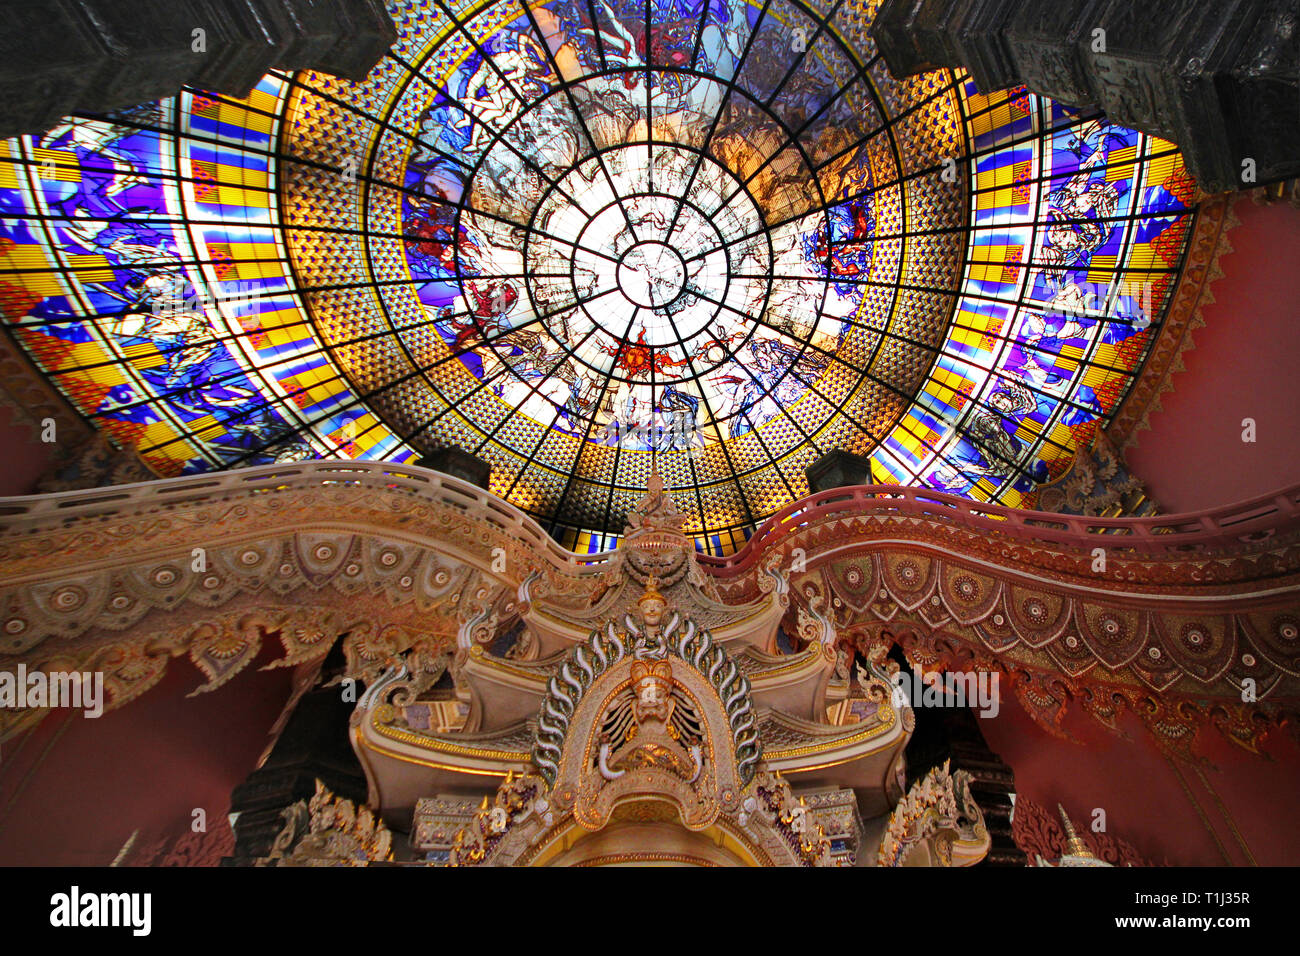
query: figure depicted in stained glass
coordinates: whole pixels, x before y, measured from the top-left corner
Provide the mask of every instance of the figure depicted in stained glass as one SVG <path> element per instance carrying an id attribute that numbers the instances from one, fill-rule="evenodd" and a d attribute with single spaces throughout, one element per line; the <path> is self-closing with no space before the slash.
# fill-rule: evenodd
<path id="1" fill-rule="evenodd" d="M 1072 342 L 1085 336 L 1083 320 L 1089 305 L 1081 287 L 1070 282 L 1048 302 L 1049 308 L 1042 312 L 1028 311 L 1024 313 L 1025 326 L 1021 346 L 1025 360 L 1019 372 L 1026 382 L 1041 391 L 1063 393 L 1071 386 L 1068 377 L 1061 375 L 1053 360 Z"/>
<path id="2" fill-rule="evenodd" d="M 107 121 L 68 116 L 41 137 L 39 144 L 43 149 L 53 149 L 64 144 L 74 150 L 81 168 L 71 192 L 53 203 L 67 214 L 91 217 L 112 217 L 131 213 L 140 214 L 149 212 L 148 206 L 126 207 L 121 200 L 122 194 L 133 187 L 149 182 L 142 159 L 121 141 L 137 132 L 137 123 L 144 124 L 157 121 L 160 114 L 157 104 L 150 104 L 110 115 Z M 111 173 L 105 177 L 94 161 L 104 161 L 111 163 Z"/>
<path id="3" fill-rule="evenodd" d="M 478 154 L 487 147 L 485 140 L 507 125 L 523 106 L 518 97 L 530 100 L 543 94 L 556 79 L 537 40 L 527 33 L 508 31 L 496 36 L 480 59 L 476 70 L 465 82 L 460 99 L 467 108 L 453 124 L 456 129 L 469 129 L 468 154 Z"/>
<path id="4" fill-rule="evenodd" d="M 874 230 L 867 201 L 855 201 L 828 210 L 828 227 L 817 229 L 815 241 L 810 250 L 810 258 L 836 278 L 856 278 L 864 274 L 869 267 L 871 244 L 870 239 Z"/>
<path id="5" fill-rule="evenodd" d="M 1032 392 L 1024 384 L 1013 379 L 1003 379 L 998 387 L 988 395 L 988 407 L 975 411 L 966 422 L 963 439 L 951 454 L 952 462 L 940 469 L 936 475 L 942 487 L 965 490 L 967 483 L 985 476 L 1004 480 L 1018 472 L 1024 443 L 1014 434 L 1017 424 L 1014 419 L 1036 410 L 1037 402 Z"/>
<path id="6" fill-rule="evenodd" d="M 1088 124 L 1072 138 L 1072 148 L 1082 155 L 1077 172 L 1061 187 L 1049 193 L 1047 243 L 1041 251 L 1041 260 L 1048 264 L 1050 276 L 1058 283 L 1062 281 L 1067 268 L 1086 266 L 1092 254 L 1105 244 L 1114 227 L 1110 221 L 1116 214 L 1120 198 L 1120 185 L 1094 173 L 1106 164 L 1111 140 L 1126 144 L 1125 138 L 1108 130 L 1103 119 Z"/>
<path id="7" fill-rule="evenodd" d="M 403 224 L 404 237 L 408 251 L 417 256 L 431 260 L 431 264 L 446 275 L 473 274 L 472 263 L 481 250 L 465 228 L 458 220 L 455 207 L 446 201 L 446 194 L 441 192 L 439 200 L 414 197 L 409 198 L 411 212 Z"/>
<path id="8" fill-rule="evenodd" d="M 181 271 L 157 271 L 126 285 L 124 293 L 103 285 L 91 285 L 104 294 L 124 302 L 127 307 L 115 320 L 111 332 L 126 342 L 149 343 L 164 360 L 159 364 L 140 368 L 140 374 L 171 407 L 198 418 L 210 417 L 227 426 L 227 437 L 212 447 L 237 460 L 252 454 L 256 464 L 265 456 L 260 450 L 281 443 L 287 434 L 286 427 L 271 405 L 258 401 L 258 394 L 215 331 L 203 299 Z M 285 452 L 300 457 L 297 445 L 290 449 L 279 448 L 271 452 L 272 457 Z"/>

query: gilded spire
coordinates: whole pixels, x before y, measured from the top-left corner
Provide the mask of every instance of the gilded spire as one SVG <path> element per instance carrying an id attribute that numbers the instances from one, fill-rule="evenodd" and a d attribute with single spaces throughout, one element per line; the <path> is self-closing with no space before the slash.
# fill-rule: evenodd
<path id="1" fill-rule="evenodd" d="M 1063 806 L 1058 802 L 1058 810 L 1064 825 L 1066 837 L 1066 846 L 1064 856 L 1069 856 L 1095 859 L 1096 857 L 1079 836 L 1074 829 L 1070 819 Z"/>

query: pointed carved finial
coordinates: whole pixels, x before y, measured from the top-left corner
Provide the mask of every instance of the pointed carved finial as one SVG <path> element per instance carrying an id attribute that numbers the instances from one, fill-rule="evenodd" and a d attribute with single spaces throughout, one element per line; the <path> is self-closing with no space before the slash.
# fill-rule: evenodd
<path id="1" fill-rule="evenodd" d="M 1064 825 L 1066 837 L 1066 847 L 1064 855 L 1069 856 L 1088 858 L 1095 858 L 1095 856 L 1076 832 L 1068 815 L 1063 806 L 1058 802 L 1058 810 Z"/>

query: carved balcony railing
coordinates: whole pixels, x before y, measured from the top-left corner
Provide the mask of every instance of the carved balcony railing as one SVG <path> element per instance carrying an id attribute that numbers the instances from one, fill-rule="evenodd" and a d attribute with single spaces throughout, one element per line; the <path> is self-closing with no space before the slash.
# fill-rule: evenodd
<path id="1" fill-rule="evenodd" d="M 1190 513 L 1132 518 L 1104 518 L 1022 510 L 972 500 L 922 488 L 875 485 L 830 489 L 793 502 L 767 519 L 739 552 L 727 557 L 699 555 L 700 564 L 717 576 L 730 577 L 747 573 L 764 554 L 801 529 L 850 515 L 898 515 L 950 522 L 995 536 L 1073 551 L 1089 551 L 1096 547 L 1153 556 L 1184 556 L 1193 551 L 1214 554 L 1237 551 L 1261 541 L 1300 530 L 1300 485 L 1235 504 Z"/>
<path id="2" fill-rule="evenodd" d="M 49 529 L 84 519 L 109 519 L 114 516 L 165 510 L 179 505 L 212 502 L 300 489 L 353 487 L 407 494 L 432 502 L 452 505 L 523 541 L 555 565 L 576 573 L 600 573 L 607 567 L 614 553 L 580 554 L 563 549 L 534 518 L 493 494 L 474 485 L 430 469 L 384 462 L 323 460 L 283 465 L 272 465 L 116 486 L 36 496 L 0 498 L 0 535 Z"/>
<path id="3" fill-rule="evenodd" d="M 698 554 L 701 565 L 716 576 L 729 577 L 747 573 L 762 555 L 798 530 L 835 518 L 859 514 L 895 515 L 945 521 L 994 535 L 1074 551 L 1101 547 L 1153 555 L 1184 556 L 1193 549 L 1207 554 L 1234 551 L 1263 540 L 1300 530 L 1300 484 L 1239 503 L 1189 513 L 1131 518 L 1102 518 L 1020 510 L 917 487 L 866 485 L 828 490 L 794 501 L 767 519 L 739 552 L 725 557 Z M 115 515 L 162 510 L 180 504 L 221 500 L 293 489 L 359 487 L 404 493 L 458 507 L 513 535 L 570 573 L 601 573 L 610 565 L 614 551 L 579 555 L 560 546 L 533 517 L 491 493 L 466 482 L 420 467 L 361 461 L 318 461 L 276 465 L 39 496 L 0 498 L 0 534 L 55 528 L 81 518 L 106 519 Z"/>
<path id="4" fill-rule="evenodd" d="M 421 467 L 377 462 L 316 461 L 0 501 L 0 667 L 15 663 L 106 670 L 112 707 L 155 683 L 165 657 L 188 653 L 216 688 L 255 656 L 260 641 L 273 634 L 287 647 L 283 667 L 320 653 L 345 632 L 360 675 L 424 641 L 431 656 L 491 640 L 497 629 L 525 614 L 534 623 L 563 609 L 590 609 L 622 571 L 620 552 L 580 555 L 562 548 L 533 517 L 481 488 Z M 1224 723 L 1238 742 L 1257 743 L 1261 724 L 1254 700 L 1271 706 L 1270 727 L 1300 695 L 1300 487 L 1197 513 L 1133 518 L 1102 518 L 1016 510 L 919 488 L 863 486 L 828 490 L 788 505 L 768 519 L 739 553 L 725 558 L 695 555 L 717 593 L 710 614 L 772 604 L 762 626 L 776 629 L 786 603 L 820 621 L 827 647 L 854 644 L 865 653 L 898 641 L 912 657 L 961 669 L 998 669 L 1054 724 L 1068 700 L 1092 686 L 1091 705 L 1108 721 L 1118 694 L 1165 726 L 1193 705 Z M 754 647 L 776 648 L 759 634 Z M 1157 715 L 1152 698 L 1169 702 Z M 492 555 L 509 552 L 500 569 Z"/>

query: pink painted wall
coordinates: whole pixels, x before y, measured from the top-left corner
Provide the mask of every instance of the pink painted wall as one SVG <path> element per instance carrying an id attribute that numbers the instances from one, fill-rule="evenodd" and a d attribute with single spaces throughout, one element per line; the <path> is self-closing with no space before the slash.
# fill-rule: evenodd
<path id="1" fill-rule="evenodd" d="M 0 865 L 108 866 L 135 829 L 141 831 L 134 851 L 190 830 L 193 808 L 203 808 L 211 832 L 228 813 L 231 791 L 251 772 L 270 739 L 268 735 L 290 694 L 292 669 L 258 670 L 283 652 L 277 642 L 269 642 L 259 659 L 218 690 L 189 699 L 185 696 L 203 683 L 202 675 L 184 659 L 172 660 L 161 683 L 124 707 L 87 720 L 80 711 L 56 711 L 29 734 L 0 746 Z"/>
<path id="2" fill-rule="evenodd" d="M 1162 397 L 1163 410 L 1150 416 L 1151 431 L 1141 431 L 1125 453 L 1132 471 L 1147 483 L 1148 492 L 1166 514 L 1229 504 L 1300 482 L 1300 212 L 1285 203 L 1263 207 L 1242 196 L 1233 208 L 1243 224 L 1227 233 L 1233 252 L 1219 259 L 1224 276 L 1210 287 L 1216 301 L 1203 309 L 1206 326 L 1192 334 L 1196 348 L 1184 353 L 1185 372 L 1173 376 L 1174 391 Z M 1242 421 L 1248 417 L 1256 421 L 1256 443 L 1242 443 Z"/>
<path id="3" fill-rule="evenodd" d="M 1080 743 L 1059 740 L 1037 726 L 1014 700 L 1004 700 L 999 716 L 979 722 L 990 748 L 1014 769 L 1017 790 L 1054 813 L 1058 802 L 1064 805 L 1078 827 L 1091 825 L 1093 808 L 1105 809 L 1108 832 L 1134 845 L 1150 862 L 1177 865 L 1300 865 L 1300 827 L 1296 827 L 1295 812 L 1300 803 L 1300 744 L 1284 731 L 1275 731 L 1262 747 L 1263 755 L 1254 755 L 1227 741 L 1212 727 L 1202 731 L 1202 750 L 1209 761 L 1201 766 L 1202 777 L 1185 762 L 1176 771 L 1139 720 L 1130 714 L 1120 724 L 1128 739 L 1117 737 L 1084 714 L 1070 714 L 1064 726 Z"/>
<path id="4" fill-rule="evenodd" d="M 52 463 L 54 446 L 34 441 L 28 428 L 12 424 L 12 409 L 0 407 L 0 497 L 28 494 L 39 478 L 48 470 Z"/>
<path id="5" fill-rule="evenodd" d="M 1142 431 L 1124 453 L 1131 468 L 1164 512 L 1190 511 L 1236 502 L 1300 482 L 1300 211 L 1283 204 L 1262 207 L 1242 196 L 1233 207 L 1242 224 L 1227 234 L 1233 251 L 1219 259 L 1224 276 L 1211 286 L 1215 302 L 1203 308 L 1206 326 L 1193 334 L 1195 348 L 1184 353 L 1185 371 L 1173 377 L 1174 391 L 1161 397 L 1163 409 L 1150 416 L 1151 431 Z M 1204 780 L 1184 764 L 1182 780 L 1135 717 L 1122 725 L 1132 740 L 1118 740 L 1082 716 L 1069 723 L 1087 746 L 1058 741 L 1036 726 L 1014 703 L 996 719 L 982 723 L 991 746 L 1014 768 L 1020 790 L 1051 809 L 1059 800 L 1072 812 L 1086 814 L 1093 806 L 1106 808 L 1112 833 L 1136 845 L 1145 855 L 1177 864 L 1249 864 L 1300 865 L 1300 830 L 1293 815 L 1300 804 L 1300 751 L 1295 738 L 1279 730 L 1265 743 L 1265 759 L 1245 752 L 1211 730 L 1204 732 L 1210 765 L 1202 769 Z M 1255 419 L 1256 443 L 1242 442 L 1242 420 Z"/>

